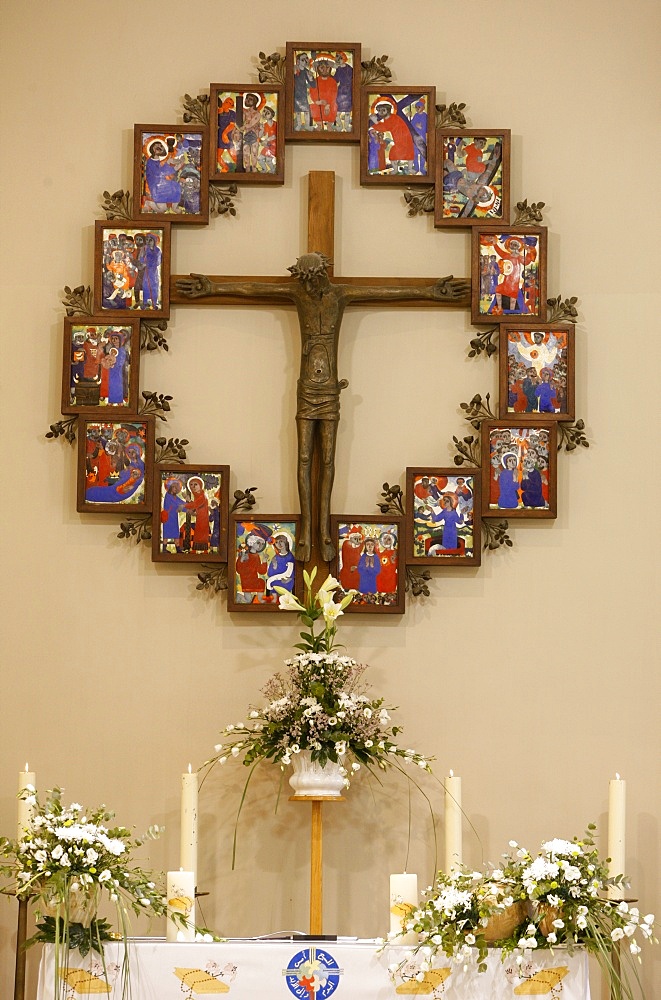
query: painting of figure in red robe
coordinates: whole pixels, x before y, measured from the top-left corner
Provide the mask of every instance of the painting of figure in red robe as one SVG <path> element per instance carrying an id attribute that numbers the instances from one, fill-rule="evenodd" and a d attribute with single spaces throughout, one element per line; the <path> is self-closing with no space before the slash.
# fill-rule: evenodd
<path id="1" fill-rule="evenodd" d="M 435 145 L 434 130 L 435 88 L 412 87 L 389 91 L 363 88 L 363 119 L 361 129 L 361 184 L 379 183 L 394 184 L 427 183 L 434 179 Z"/>
<path id="2" fill-rule="evenodd" d="M 115 421 L 108 419 L 84 419 L 80 421 L 78 469 L 78 511 L 89 512 L 128 511 L 132 513 L 152 511 L 151 485 L 154 456 L 154 417 L 143 417 L 129 420 Z"/>
<path id="3" fill-rule="evenodd" d="M 344 612 L 378 612 L 403 613 L 405 576 L 404 560 L 400 550 L 402 535 L 402 517 L 381 518 L 363 515 L 348 517 L 331 517 L 331 528 L 337 554 L 331 570 L 340 583 L 335 601 L 353 590 L 355 596 Z"/>
<path id="4" fill-rule="evenodd" d="M 230 538 L 228 561 L 228 611 L 279 611 L 279 592 L 276 588 L 282 588 L 301 600 L 302 594 L 302 567 L 295 559 L 299 520 L 299 515 L 260 515 L 258 520 L 234 513 L 231 518 L 229 534 Z"/>
<path id="5" fill-rule="evenodd" d="M 178 464 L 162 464 L 157 467 L 154 489 L 154 501 L 155 521 L 152 533 L 152 557 L 154 561 L 202 562 L 221 562 L 227 559 L 227 523 L 229 466 L 194 466 Z"/>
<path id="6" fill-rule="evenodd" d="M 527 316 L 532 319 L 544 319 L 546 315 L 546 229 L 542 227 L 529 227 L 520 231 L 485 228 L 473 228 L 472 277 L 472 318 L 474 323 L 483 323 L 493 319 L 501 322 L 508 317 Z"/>
<path id="7" fill-rule="evenodd" d="M 288 42 L 286 50 L 286 62 L 287 140 L 310 141 L 357 142 L 359 138 L 358 124 L 360 109 L 361 46 L 357 43 Z"/>

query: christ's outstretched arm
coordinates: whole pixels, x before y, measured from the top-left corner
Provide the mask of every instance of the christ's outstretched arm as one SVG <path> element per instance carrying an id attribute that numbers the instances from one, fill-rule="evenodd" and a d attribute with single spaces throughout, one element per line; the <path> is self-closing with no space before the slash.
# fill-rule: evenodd
<path id="1" fill-rule="evenodd" d="M 176 283 L 176 288 L 180 293 L 189 298 L 228 296 L 234 296 L 250 298 L 272 298 L 276 297 L 295 301 L 298 294 L 298 282 L 277 283 L 253 281 L 213 282 L 207 275 L 192 273 L 189 277 L 178 279 Z"/>
<path id="2" fill-rule="evenodd" d="M 449 275 L 425 286 L 397 285 L 373 285 L 356 286 L 342 285 L 342 291 L 343 297 L 346 302 L 372 301 L 376 300 L 387 301 L 404 300 L 413 301 L 418 300 L 443 302 L 463 304 L 469 300 L 471 285 L 469 279 L 459 278 Z"/>

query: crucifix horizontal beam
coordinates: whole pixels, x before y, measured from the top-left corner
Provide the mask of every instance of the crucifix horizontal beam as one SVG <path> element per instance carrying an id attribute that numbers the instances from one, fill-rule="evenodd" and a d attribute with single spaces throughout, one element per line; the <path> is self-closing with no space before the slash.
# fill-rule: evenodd
<path id="1" fill-rule="evenodd" d="M 331 277 L 331 283 L 347 285 L 356 287 L 365 286 L 373 287 L 398 285 L 411 287 L 412 291 L 429 286 L 434 281 L 434 277 L 425 278 L 411 277 Z M 189 275 L 173 275 L 171 279 L 170 303 L 177 305 L 200 305 L 209 306 L 250 304 L 245 297 L 226 295 L 219 301 L 217 297 L 203 296 L 192 300 L 177 289 L 176 282 Z M 460 308 L 470 306 L 470 289 L 466 295 L 451 302 L 442 301 L 418 300 L 412 293 L 411 298 L 404 297 L 386 303 L 389 308 L 403 305 L 409 307 L 413 304 L 422 308 L 455 307 Z M 217 284 L 239 282 L 288 283 L 295 284 L 297 279 L 287 279 L 280 276 L 227 276 L 209 275 L 210 279 Z M 259 297 L 251 303 L 264 306 L 282 305 L 282 298 Z M 362 303 L 367 306 L 383 306 L 384 302 L 366 298 Z M 361 303 L 359 297 L 356 302 Z"/>

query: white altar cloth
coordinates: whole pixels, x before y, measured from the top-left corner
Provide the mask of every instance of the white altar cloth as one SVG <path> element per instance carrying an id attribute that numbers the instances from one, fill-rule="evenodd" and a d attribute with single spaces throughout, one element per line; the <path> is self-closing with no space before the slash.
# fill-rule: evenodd
<path id="1" fill-rule="evenodd" d="M 228 994 L 232 1000 L 325 1000 L 394 1000 L 400 994 L 414 994 L 447 1000 L 513 1000 L 521 996 L 544 996 L 552 1000 L 590 1000 L 587 957 L 583 952 L 569 956 L 564 950 L 527 952 L 521 967 L 513 960 L 501 964 L 499 951 L 489 955 L 487 972 L 482 973 L 451 964 L 443 958 L 434 962 L 434 970 L 425 973 L 422 983 L 415 979 L 423 956 L 414 954 L 412 948 L 390 946 L 380 951 L 374 941 L 351 941 L 326 942 L 229 940 L 221 943 L 166 943 L 160 938 L 133 940 L 129 947 L 132 1000 L 195 1000 L 202 996 Z M 106 983 L 100 956 L 92 952 L 84 958 L 74 951 L 61 974 L 66 983 L 66 1000 L 95 994 L 118 1000 L 121 996 L 123 945 L 112 943 L 105 946 Z M 54 977 L 54 946 L 44 946 L 39 976 L 38 1000 L 52 1000 Z M 404 963 L 397 972 L 392 972 L 393 963 Z"/>

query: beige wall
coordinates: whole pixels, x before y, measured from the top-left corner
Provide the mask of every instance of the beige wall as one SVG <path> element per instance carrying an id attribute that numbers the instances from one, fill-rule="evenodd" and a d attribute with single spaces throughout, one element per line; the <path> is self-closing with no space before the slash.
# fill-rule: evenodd
<path id="1" fill-rule="evenodd" d="M 373 685 L 396 705 L 410 742 L 436 756 L 439 777 L 451 767 L 464 778 L 464 806 L 480 837 L 465 829 L 466 861 L 494 860 L 512 837 L 535 848 L 542 838 L 578 834 L 594 819 L 604 834 L 608 779 L 618 770 L 629 780 L 627 868 L 643 909 L 661 911 L 659 852 L 658 464 L 658 143 L 658 5 L 652 0 L 514 0 L 416 3 L 251 4 L 58 0 L 7 6 L 4 13 L 2 266 L 3 634 L 0 741 L 0 832 L 14 835 L 16 774 L 27 758 L 43 789 L 61 784 L 73 800 L 110 803 L 127 825 L 167 824 L 148 861 L 159 869 L 178 865 L 178 786 L 180 771 L 207 758 L 223 723 L 237 720 L 288 651 L 296 632 L 287 617 L 227 615 L 224 600 L 197 594 L 193 572 L 151 564 L 149 549 L 115 539 L 118 519 L 75 512 L 75 450 L 43 437 L 59 410 L 63 286 L 92 282 L 93 229 L 103 189 L 129 188 L 133 123 L 174 121 L 184 92 L 198 93 L 212 81 L 254 80 L 257 51 L 283 50 L 286 39 L 359 40 L 368 56 L 388 52 L 399 84 L 436 84 L 439 101 L 466 101 L 473 126 L 510 127 L 513 135 L 513 199 L 545 200 L 550 231 L 549 293 L 581 297 L 577 337 L 577 412 L 586 419 L 591 449 L 560 458 L 558 521 L 516 526 L 514 549 L 487 556 L 480 571 L 436 572 L 430 601 L 411 603 L 405 617 L 346 619 L 343 639 L 352 654 L 370 663 Z M 293 419 L 298 330 L 291 310 L 178 310 L 171 315 L 169 355 L 145 358 L 142 386 L 175 396 L 167 433 L 191 439 L 190 460 L 231 464 L 234 488 L 257 485 L 261 511 L 291 509 L 295 504 Z M 335 510 L 372 512 L 382 481 L 401 481 L 406 465 L 451 462 L 451 437 L 464 431 L 458 402 L 496 388 L 497 364 L 465 358 L 470 328 L 466 312 L 355 311 L 344 323 L 339 365 L 352 384 L 343 397 Z M 434 232 L 428 219 L 408 220 L 398 191 L 359 188 L 357 148 L 289 146 L 285 188 L 242 190 L 237 218 L 174 234 L 173 269 L 281 274 L 304 245 L 306 172 L 334 168 L 338 175 L 338 274 L 468 274 L 468 235 Z M 284 801 L 273 815 L 277 776 L 265 770 L 256 780 L 242 818 L 237 871 L 230 872 L 231 835 L 244 772 L 236 766 L 214 776 L 203 788 L 199 879 L 207 922 L 221 933 L 248 934 L 306 925 L 308 811 Z M 357 781 L 345 804 L 326 811 L 326 925 L 342 934 L 377 935 L 387 928 L 387 875 L 405 865 L 407 785 L 395 777 L 380 787 Z M 416 798 L 409 868 L 429 880 L 435 860 L 428 817 Z M 0 902 L 0 994 L 10 991 L 16 908 Z M 661 949 L 644 955 L 648 998 L 661 983 Z M 427 783 L 437 818 L 443 820 L 438 785 Z"/>

